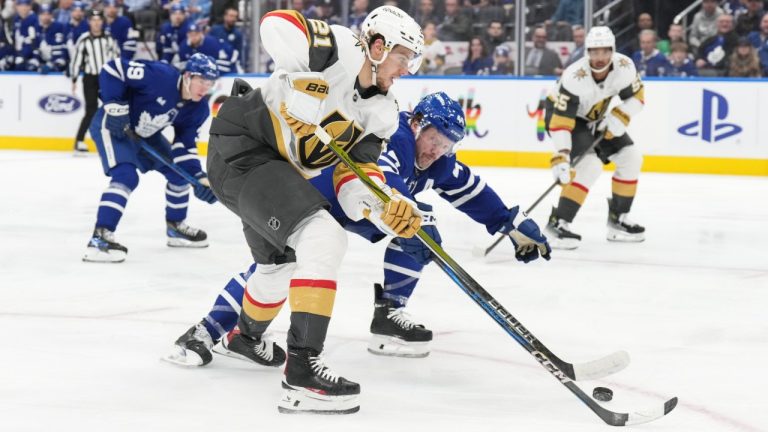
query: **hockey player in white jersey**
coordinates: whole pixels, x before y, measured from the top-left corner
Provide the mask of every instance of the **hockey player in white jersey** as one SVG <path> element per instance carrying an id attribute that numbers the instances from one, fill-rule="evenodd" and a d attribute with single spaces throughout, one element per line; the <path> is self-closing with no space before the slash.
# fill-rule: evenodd
<path id="1" fill-rule="evenodd" d="M 642 110 L 644 103 L 644 90 L 642 82 L 631 59 L 615 51 L 615 37 L 608 27 L 598 26 L 590 30 L 585 41 L 587 55 L 566 69 L 546 101 L 546 126 L 556 149 L 551 161 L 554 178 L 563 185 L 558 205 L 552 212 L 546 230 L 553 248 L 573 249 L 577 247 L 582 237 L 571 230 L 570 226 L 592 186 L 600 175 L 603 165 L 613 161 L 616 167 L 612 181 L 612 196 L 608 201 L 608 240 L 636 242 L 644 240 L 644 227 L 630 221 L 628 217 L 635 195 L 643 156 L 625 130 L 631 119 Z M 570 161 L 587 152 L 573 169 Z M 593 148 L 589 148 L 601 133 L 604 139 Z M 619 105 L 609 110 L 611 103 L 618 96 Z"/>
<path id="2" fill-rule="evenodd" d="M 393 236 L 412 237 L 421 226 L 421 217 L 414 203 L 394 191 L 393 200 L 385 205 L 371 195 L 362 182 L 313 135 L 316 127 L 323 127 L 375 181 L 384 186 L 384 176 L 376 164 L 384 142 L 398 128 L 398 111 L 394 96 L 388 90 L 397 77 L 418 71 L 424 41 L 419 25 L 402 10 L 384 5 L 372 11 L 366 19 L 359 37 L 349 29 L 306 18 L 296 11 L 280 10 L 269 12 L 262 18 L 260 27 L 261 43 L 275 63 L 275 71 L 260 89 L 251 89 L 244 81 L 237 80 L 231 96 L 222 105 L 211 126 L 207 165 L 212 189 L 221 202 L 241 218 L 245 237 L 258 268 L 250 278 L 238 324 L 241 331 L 236 342 L 257 349 L 263 346 L 262 335 L 287 298 L 292 310 L 287 343 L 287 359 L 283 383 L 284 394 L 278 406 L 281 412 L 349 413 L 358 411 L 359 385 L 332 372 L 321 357 L 335 298 L 337 271 L 346 248 L 346 233 L 328 212 L 329 202 L 306 180 L 335 165 L 334 184 L 339 203 L 349 218 L 356 221 L 365 218 Z"/>

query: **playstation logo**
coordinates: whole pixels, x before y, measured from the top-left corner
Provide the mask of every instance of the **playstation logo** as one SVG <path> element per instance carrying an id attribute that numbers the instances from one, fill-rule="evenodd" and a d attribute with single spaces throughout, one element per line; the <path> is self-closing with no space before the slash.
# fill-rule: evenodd
<path id="1" fill-rule="evenodd" d="M 679 133 L 686 136 L 700 136 L 702 140 L 712 143 L 732 136 L 738 134 L 742 131 L 742 127 L 732 123 L 721 122 L 728 116 L 728 102 L 724 96 L 713 91 L 704 88 L 702 102 L 702 112 L 701 119 L 686 124 L 677 129 Z"/>

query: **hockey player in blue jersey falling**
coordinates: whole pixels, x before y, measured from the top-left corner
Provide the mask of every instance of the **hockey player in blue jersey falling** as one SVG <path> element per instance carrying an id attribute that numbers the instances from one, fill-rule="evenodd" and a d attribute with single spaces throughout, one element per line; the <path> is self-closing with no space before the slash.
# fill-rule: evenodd
<path id="1" fill-rule="evenodd" d="M 91 262 L 123 262 L 128 250 L 114 240 L 114 232 L 124 211 L 130 195 L 139 183 L 139 172 L 158 171 L 167 178 L 166 197 L 166 230 L 169 247 L 204 247 L 208 246 L 206 233 L 185 224 L 189 197 L 189 184 L 179 175 L 141 150 L 141 144 L 126 133 L 129 128 L 142 139 L 184 170 L 198 178 L 201 183 L 193 188 L 195 196 L 211 204 L 217 201 L 208 186 L 208 180 L 197 156 L 196 139 L 198 131 L 209 115 L 207 96 L 219 74 L 213 59 L 201 54 L 194 54 L 187 63 L 183 73 L 165 63 L 146 61 L 128 61 L 119 58 L 106 63 L 99 75 L 100 95 L 103 105 L 96 113 L 91 123 L 90 132 L 96 144 L 105 174 L 110 177 L 110 182 L 100 199 L 94 233 L 88 244 L 83 260 Z M 161 133 L 168 125 L 174 128 L 174 138 L 171 144 Z"/>
<path id="2" fill-rule="evenodd" d="M 509 232 L 516 249 L 516 258 L 526 263 L 538 258 L 540 254 L 549 261 L 551 249 L 535 222 L 524 218 L 518 207 L 507 208 L 498 195 L 455 156 L 456 148 L 464 135 L 465 119 L 460 105 L 441 91 L 424 97 L 411 113 L 400 112 L 399 126 L 378 163 L 386 177 L 386 184 L 410 199 L 421 192 L 431 189 L 475 221 L 484 225 L 489 233 Z M 411 320 L 404 309 L 418 281 L 423 267 L 431 261 L 431 252 L 416 238 L 392 238 L 384 254 L 384 285 L 375 284 L 375 306 L 371 329 L 372 337 L 368 350 L 375 354 L 405 357 L 423 357 L 428 355 L 432 332 Z M 247 271 L 236 276 L 225 286 L 208 315 L 178 339 L 173 353 L 165 359 L 174 363 L 191 366 L 205 365 L 212 360 L 211 350 L 216 341 L 222 339 L 222 348 L 216 347 L 217 352 L 269 366 L 279 366 L 286 357 L 281 347 L 263 338 L 254 348 L 254 343 L 239 343 L 238 338 L 246 337 L 235 330 L 241 306 L 262 311 L 261 316 L 276 316 L 283 302 L 264 304 L 244 296 L 244 286 L 256 267 L 254 263 Z M 359 234 L 374 243 L 387 236 L 365 219 L 355 223 L 346 217 L 335 196 L 332 168 L 309 181 L 332 203 L 331 214 L 346 230 Z M 419 209 L 425 214 L 422 228 L 439 243 L 441 239 L 428 205 L 418 202 Z"/>

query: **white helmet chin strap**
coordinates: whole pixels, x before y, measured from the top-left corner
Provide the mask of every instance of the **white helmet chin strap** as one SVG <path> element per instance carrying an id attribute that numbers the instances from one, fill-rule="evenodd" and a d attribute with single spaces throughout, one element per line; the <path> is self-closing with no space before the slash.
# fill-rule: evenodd
<path id="1" fill-rule="evenodd" d="M 187 73 L 185 72 L 182 76 L 182 81 L 183 91 L 187 93 L 185 94 L 190 97 L 191 99 L 191 91 L 190 87 L 191 83 L 191 76 Z M 182 94 L 182 99 L 184 95 L 184 94 Z"/>
<path id="2" fill-rule="evenodd" d="M 590 68 L 593 73 L 600 73 L 604 72 L 610 67 L 612 62 L 608 62 L 603 68 L 597 69 L 591 66 L 591 62 L 590 64 Z"/>
<path id="3" fill-rule="evenodd" d="M 383 63 L 386 59 L 388 54 L 388 50 L 384 49 L 383 54 L 381 60 L 374 60 L 371 54 L 370 49 L 367 44 L 364 43 L 365 50 L 367 57 L 371 63 L 372 79 L 372 85 L 377 86 L 377 74 L 378 66 Z"/>

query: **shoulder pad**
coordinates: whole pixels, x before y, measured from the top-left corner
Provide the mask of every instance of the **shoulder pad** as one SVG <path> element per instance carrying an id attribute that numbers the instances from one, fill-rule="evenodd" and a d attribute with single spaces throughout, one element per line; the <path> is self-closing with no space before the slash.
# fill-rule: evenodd
<path id="1" fill-rule="evenodd" d="M 233 96 L 241 96 L 248 93 L 252 91 L 252 87 L 244 80 L 236 77 L 233 84 L 230 95 Z"/>

